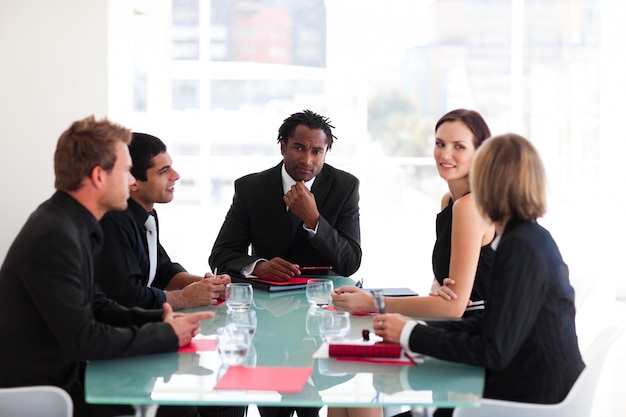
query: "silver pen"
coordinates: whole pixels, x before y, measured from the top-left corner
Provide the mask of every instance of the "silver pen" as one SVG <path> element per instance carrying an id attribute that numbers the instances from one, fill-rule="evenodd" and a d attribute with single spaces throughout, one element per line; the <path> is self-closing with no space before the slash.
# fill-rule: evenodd
<path id="1" fill-rule="evenodd" d="M 371 292 L 373 296 L 375 305 L 378 310 L 379 314 L 385 314 L 385 309 L 386 305 L 385 301 L 384 292 L 382 289 L 372 289 Z"/>

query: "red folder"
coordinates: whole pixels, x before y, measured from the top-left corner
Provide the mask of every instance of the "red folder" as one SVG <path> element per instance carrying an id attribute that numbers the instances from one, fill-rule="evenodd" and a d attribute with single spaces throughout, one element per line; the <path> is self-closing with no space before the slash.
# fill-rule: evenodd
<path id="1" fill-rule="evenodd" d="M 329 344 L 329 357 L 361 357 L 384 358 L 399 358 L 401 354 L 402 348 L 400 344 L 384 342 L 377 342 L 373 344 L 347 344 L 333 343 Z"/>
<path id="2" fill-rule="evenodd" d="M 282 393 L 299 393 L 305 385 L 307 380 L 312 373 L 312 368 L 300 368 L 290 367 L 286 368 L 278 367 L 256 367 L 230 366 L 227 371 L 219 380 L 213 389 L 220 390 L 273 390 Z"/>

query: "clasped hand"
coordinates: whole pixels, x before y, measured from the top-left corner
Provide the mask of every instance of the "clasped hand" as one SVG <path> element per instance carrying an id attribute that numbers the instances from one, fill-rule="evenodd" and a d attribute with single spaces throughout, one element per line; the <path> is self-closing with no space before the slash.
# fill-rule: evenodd
<path id="1" fill-rule="evenodd" d="M 299 265 L 291 263 L 279 257 L 277 257 L 267 261 L 262 261 L 257 263 L 252 273 L 259 278 L 266 280 L 282 282 L 287 281 L 292 277 L 300 275 Z"/>
<path id="2" fill-rule="evenodd" d="M 457 295 L 451 288 L 456 284 L 455 280 L 451 278 L 445 278 L 443 281 L 443 285 L 440 285 L 436 278 L 434 279 L 431 288 L 430 296 L 438 296 L 448 301 L 457 299 Z M 468 306 L 472 305 L 472 300 L 468 300 Z"/>
<path id="3" fill-rule="evenodd" d="M 190 284 L 183 288 L 182 292 L 192 300 L 195 300 L 195 304 L 202 305 L 209 305 L 216 304 L 218 299 L 224 300 L 225 296 L 225 289 L 227 284 L 231 282 L 230 275 L 220 275 L 214 276 L 208 272 L 204 278 Z"/>

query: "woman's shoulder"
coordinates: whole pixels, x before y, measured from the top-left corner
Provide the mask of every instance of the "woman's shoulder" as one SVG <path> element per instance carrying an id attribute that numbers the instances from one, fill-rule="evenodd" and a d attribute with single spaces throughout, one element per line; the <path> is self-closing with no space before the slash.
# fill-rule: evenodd
<path id="1" fill-rule="evenodd" d="M 468 193 L 454 201 L 453 207 L 453 211 L 456 213 L 461 211 L 465 212 L 469 212 L 478 214 L 478 210 L 473 197 L 472 193 Z"/>
<path id="2" fill-rule="evenodd" d="M 482 244 L 485 245 L 491 242 L 495 236 L 495 227 L 485 217 L 480 214 L 476 205 L 472 194 L 468 193 L 455 201 L 453 207 L 453 217 L 462 223 L 469 225 L 477 231 L 482 230 Z"/>
<path id="3" fill-rule="evenodd" d="M 503 234 L 503 239 L 506 237 L 511 239 L 516 238 L 522 240 L 527 240 L 535 242 L 540 242 L 544 240 L 550 241 L 553 240 L 551 233 L 537 221 L 525 220 L 514 217 L 508 221 Z"/>
<path id="4" fill-rule="evenodd" d="M 441 210 L 443 210 L 450 202 L 452 198 L 450 192 L 446 192 L 443 196 L 441 200 Z"/>

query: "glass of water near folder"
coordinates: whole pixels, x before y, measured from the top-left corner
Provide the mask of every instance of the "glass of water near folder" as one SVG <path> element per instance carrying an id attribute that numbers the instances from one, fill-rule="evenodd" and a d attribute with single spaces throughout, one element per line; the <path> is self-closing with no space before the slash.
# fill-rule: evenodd
<path id="1" fill-rule="evenodd" d="M 306 296 L 308 304 L 312 308 L 318 308 L 329 305 L 331 303 L 333 288 L 334 290 L 333 281 L 329 279 L 311 279 L 307 281 L 306 288 Z"/>

